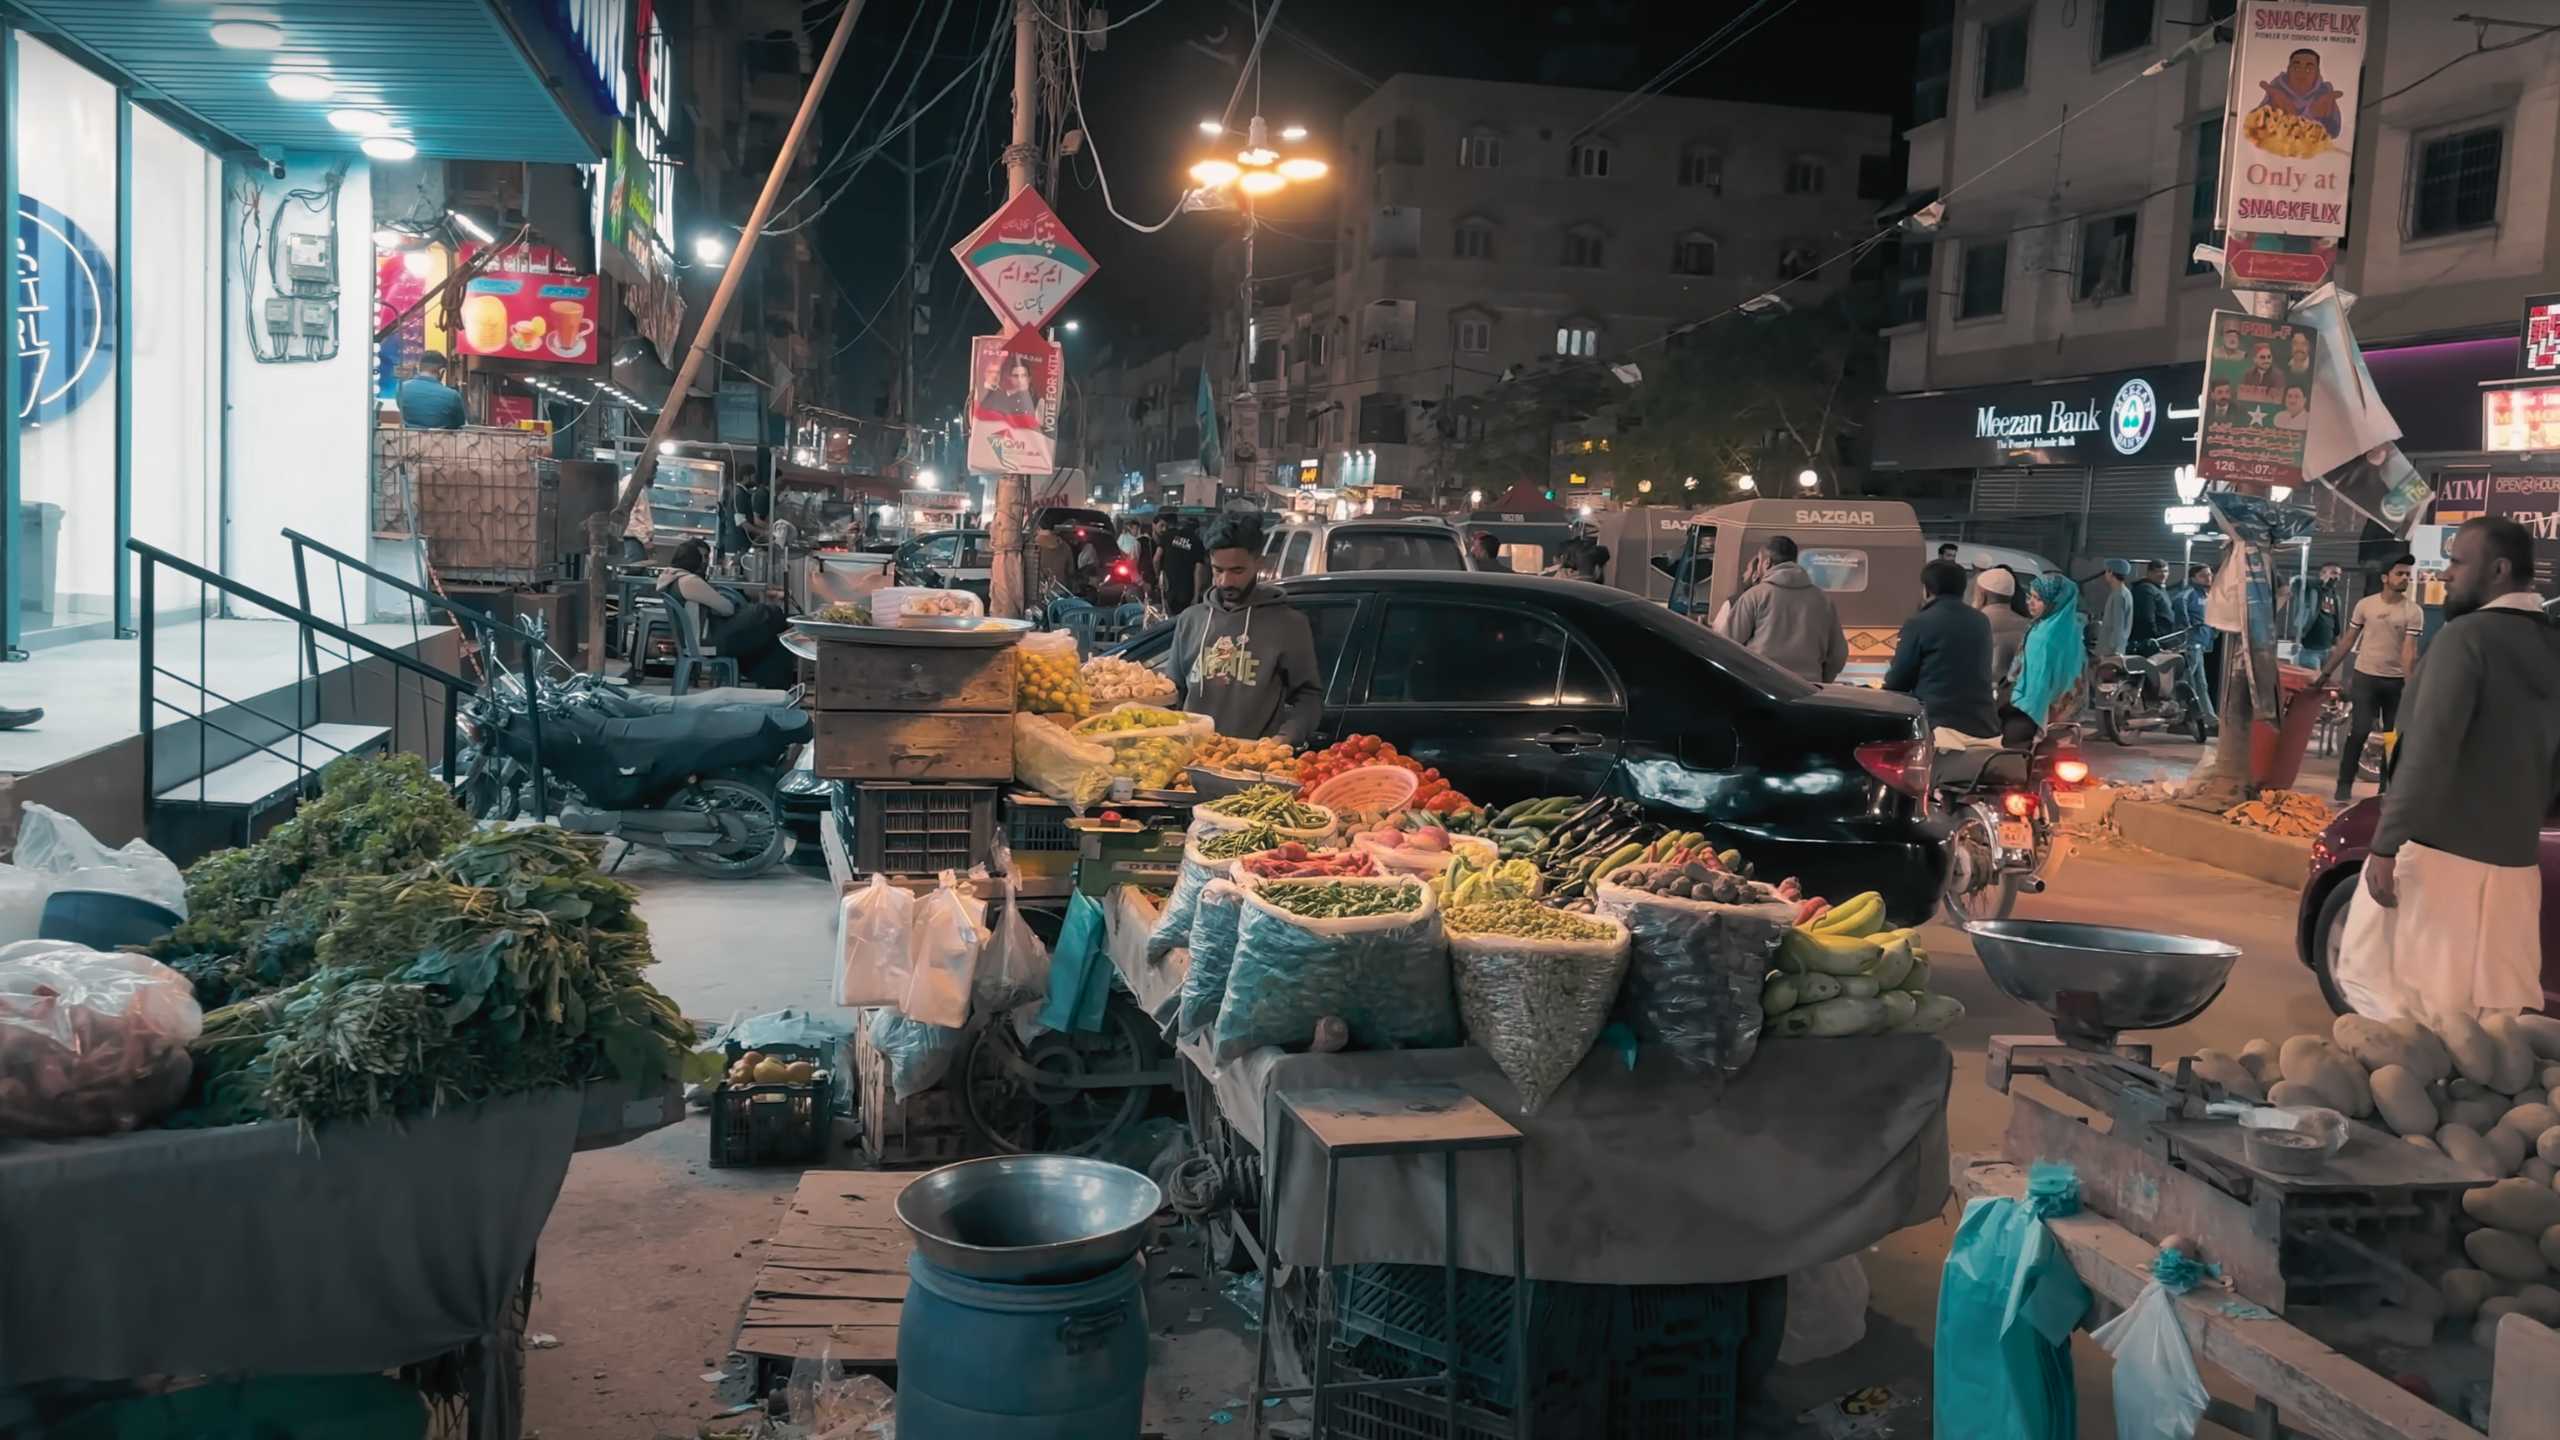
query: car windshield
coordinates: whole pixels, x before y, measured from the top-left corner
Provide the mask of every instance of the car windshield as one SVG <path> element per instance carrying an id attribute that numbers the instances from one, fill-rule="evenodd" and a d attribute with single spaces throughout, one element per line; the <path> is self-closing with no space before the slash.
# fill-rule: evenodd
<path id="1" fill-rule="evenodd" d="M 1425 530 L 1338 528 L 1328 537 L 1325 566 L 1329 572 L 1398 569 L 1457 571 L 1464 569 L 1464 561 L 1455 535 Z"/>

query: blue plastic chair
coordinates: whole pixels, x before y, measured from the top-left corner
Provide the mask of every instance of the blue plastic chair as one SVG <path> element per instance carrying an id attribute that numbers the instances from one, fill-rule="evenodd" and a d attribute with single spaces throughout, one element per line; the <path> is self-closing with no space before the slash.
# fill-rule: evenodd
<path id="1" fill-rule="evenodd" d="M 673 621 L 676 650 L 671 679 L 670 695 L 681 697 L 693 689 L 697 673 L 709 678 L 712 688 L 739 684 L 739 665 L 734 658 L 714 655 L 703 646 L 694 607 L 671 599 L 663 608 Z"/>

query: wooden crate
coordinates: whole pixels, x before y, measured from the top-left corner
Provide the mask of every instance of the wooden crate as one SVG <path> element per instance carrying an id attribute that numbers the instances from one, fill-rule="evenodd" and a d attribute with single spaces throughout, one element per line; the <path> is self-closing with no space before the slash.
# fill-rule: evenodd
<path id="1" fill-rule="evenodd" d="M 829 642 L 819 644 L 813 707 L 821 711 L 864 711 L 1009 713 L 1014 709 L 1019 655 L 1015 648 L 977 649 L 895 646 Z"/>
<path id="2" fill-rule="evenodd" d="M 1009 782 L 1013 775 L 1013 715 L 824 710 L 815 711 L 815 774 L 830 779 L 984 782 Z"/>
<path id="3" fill-rule="evenodd" d="M 856 1069 L 861 1109 L 861 1145 L 867 1158 L 880 1165 L 942 1164 L 965 1157 L 967 1136 L 959 1094 L 941 1086 L 898 1101 L 889 1089 L 887 1059 L 871 1042 L 867 1015 L 855 1030 Z"/>
<path id="4" fill-rule="evenodd" d="M 442 578 L 508 584 L 542 583 L 560 578 L 563 541 L 559 526 L 558 463 L 550 458 L 550 438 L 536 433 L 480 428 L 450 431 L 379 428 L 374 433 L 375 504 L 377 531 L 406 533 L 410 516 L 427 543 L 430 560 Z"/>

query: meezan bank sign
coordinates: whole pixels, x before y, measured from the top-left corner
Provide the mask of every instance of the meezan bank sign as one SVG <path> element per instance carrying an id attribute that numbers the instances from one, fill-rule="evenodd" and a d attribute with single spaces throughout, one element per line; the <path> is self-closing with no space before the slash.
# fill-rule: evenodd
<path id="1" fill-rule="evenodd" d="M 2042 384 L 1995 386 L 1883 397 L 1878 403 L 1871 464 L 1878 469 L 1961 469 L 2015 465 L 2073 465 L 2176 464 L 2192 459 L 2202 367 L 2189 364 Z"/>

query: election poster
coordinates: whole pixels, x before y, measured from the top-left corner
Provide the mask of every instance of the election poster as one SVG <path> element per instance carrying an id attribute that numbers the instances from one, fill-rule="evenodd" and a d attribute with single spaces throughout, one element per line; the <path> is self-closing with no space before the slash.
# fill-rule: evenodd
<path id="1" fill-rule="evenodd" d="M 2259 490 L 2302 484 L 2304 448 L 2312 422 L 2315 334 L 2309 328 L 2237 312 L 2216 310 L 2211 317 L 2197 468 L 2201 478 Z"/>
<path id="2" fill-rule="evenodd" d="M 2424 517 L 2435 492 L 2397 443 L 2386 442 L 2321 476 L 2321 483 L 2329 487 L 2349 506 L 2397 536 L 2407 537 Z"/>
<path id="3" fill-rule="evenodd" d="M 2244 0 L 2237 13 L 2216 222 L 2231 232 L 2340 238 L 2345 232 L 2367 13 L 2362 5 L 2300 3 L 2296 0 Z"/>
<path id="4" fill-rule="evenodd" d="M 968 438 L 969 469 L 988 473 L 1049 474 L 1056 470 L 1058 419 L 1063 382 L 1061 351 L 1041 338 L 1036 330 L 1025 327 L 1005 336 L 978 336 L 973 342 Z"/>

